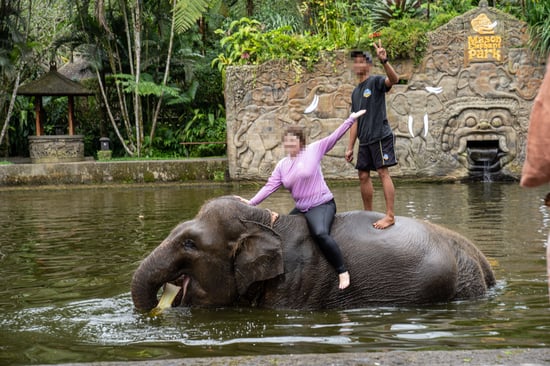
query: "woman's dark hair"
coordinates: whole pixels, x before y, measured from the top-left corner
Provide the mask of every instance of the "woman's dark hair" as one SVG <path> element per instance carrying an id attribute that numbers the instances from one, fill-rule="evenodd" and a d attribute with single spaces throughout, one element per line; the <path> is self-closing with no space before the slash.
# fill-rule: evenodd
<path id="1" fill-rule="evenodd" d="M 295 126 L 291 126 L 286 129 L 284 134 L 283 137 L 288 135 L 292 135 L 297 137 L 299 140 L 302 147 L 306 146 L 306 141 L 303 127 Z"/>

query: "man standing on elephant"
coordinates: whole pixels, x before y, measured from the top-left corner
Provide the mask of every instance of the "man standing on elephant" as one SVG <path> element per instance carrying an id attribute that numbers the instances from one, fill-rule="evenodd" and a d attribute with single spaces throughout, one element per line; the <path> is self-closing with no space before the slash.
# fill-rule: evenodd
<path id="1" fill-rule="evenodd" d="M 267 182 L 256 194 L 252 199 L 248 200 L 238 197 L 243 201 L 253 206 L 258 205 L 270 195 L 283 186 L 289 190 L 296 204 L 295 208 L 290 214 L 303 213 L 306 219 L 310 233 L 328 262 L 333 266 L 338 274 L 339 282 L 339 289 L 343 290 L 350 285 L 350 277 L 345 265 L 339 246 L 330 234 L 331 228 L 336 210 L 334 198 L 324 179 L 321 168 L 321 161 L 325 154 L 331 150 L 349 128 L 354 125 L 356 120 L 365 113 L 365 109 L 353 113 L 333 132 L 329 136 L 306 145 L 303 128 L 296 126 L 289 127 L 285 132 L 283 138 L 283 146 L 287 156 L 279 161 Z"/>
<path id="2" fill-rule="evenodd" d="M 359 118 L 357 123 L 351 127 L 348 147 L 345 154 L 347 162 L 353 162 L 353 151 L 355 140 L 359 138 L 359 147 L 356 167 L 359 176 L 361 193 L 364 209 L 372 212 L 373 206 L 373 195 L 374 191 L 370 171 L 377 171 L 382 184 L 386 206 L 386 216 L 372 224 L 376 229 L 385 229 L 395 223 L 394 210 L 394 202 L 395 190 L 388 168 L 397 164 L 394 148 L 394 135 L 387 118 L 385 94 L 399 81 L 399 77 L 388 60 L 386 51 L 379 40 L 378 44 L 374 43 L 377 55 L 387 75 L 370 75 L 372 64 L 372 56 L 367 52 L 355 51 L 351 53 L 353 71 L 359 80 L 359 84 L 354 88 L 351 98 L 351 112 L 367 109 L 367 113 Z"/>

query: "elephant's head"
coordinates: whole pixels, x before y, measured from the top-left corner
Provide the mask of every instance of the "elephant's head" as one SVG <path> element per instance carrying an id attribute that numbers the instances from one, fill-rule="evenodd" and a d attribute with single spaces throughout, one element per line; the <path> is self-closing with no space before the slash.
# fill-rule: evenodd
<path id="1" fill-rule="evenodd" d="M 237 198 L 227 196 L 214 199 L 205 203 L 194 219 L 181 223 L 173 229 L 169 235 L 140 265 L 133 277 L 131 288 L 133 301 L 137 309 L 148 312 L 158 304 L 157 292 L 165 283 L 177 281 L 183 283 L 183 297 L 177 302 L 182 305 L 205 306 L 221 306 L 235 303 L 241 295 L 245 294 L 253 283 L 273 278 L 283 273 L 283 258 L 281 238 L 271 229 L 271 216 L 268 211 L 244 204 Z"/>

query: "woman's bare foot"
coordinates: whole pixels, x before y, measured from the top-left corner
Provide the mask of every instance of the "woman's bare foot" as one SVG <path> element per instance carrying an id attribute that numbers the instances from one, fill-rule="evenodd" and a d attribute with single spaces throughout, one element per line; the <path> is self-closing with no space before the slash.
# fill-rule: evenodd
<path id="1" fill-rule="evenodd" d="M 395 220 L 394 217 L 390 216 L 385 216 L 385 217 L 379 220 L 373 224 L 373 227 L 377 229 L 384 229 L 395 224 Z"/>
<path id="2" fill-rule="evenodd" d="M 347 270 L 346 272 L 340 273 L 339 276 L 339 289 L 342 290 L 346 288 L 350 285 L 350 278 L 349 273 Z"/>

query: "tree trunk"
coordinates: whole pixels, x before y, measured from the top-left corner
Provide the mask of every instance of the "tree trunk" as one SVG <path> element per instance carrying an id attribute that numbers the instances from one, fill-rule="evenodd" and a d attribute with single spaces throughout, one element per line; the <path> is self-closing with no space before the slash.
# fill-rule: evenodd
<path id="1" fill-rule="evenodd" d="M 12 94 L 5 121 L 1 132 L 0 133 L 0 145 L 1 145 L 7 129 L 13 110 L 16 98 L 20 80 L 21 72 L 22 71 L 18 70 L 17 73 L 15 82 Z"/>
<path id="2" fill-rule="evenodd" d="M 134 110 L 137 156 L 141 157 L 141 151 L 143 139 L 143 125 L 141 109 L 141 104 L 139 90 L 141 62 L 141 0 L 136 0 L 135 7 L 133 13 L 133 21 L 134 25 L 133 30 L 134 37 L 135 67 L 135 88 L 133 97 L 134 99 Z"/>
<path id="3" fill-rule="evenodd" d="M 174 11 L 177 1 L 178 0 L 173 0 L 172 7 L 173 11 L 171 25 L 169 42 L 168 53 L 166 60 L 165 72 L 164 75 L 162 85 L 166 86 L 169 75 L 171 59 L 172 54 L 173 44 L 175 29 L 175 11 Z M 150 134 L 150 143 L 152 144 L 155 132 L 156 126 L 162 103 L 163 99 L 163 93 L 161 93 L 154 113 Z"/>

